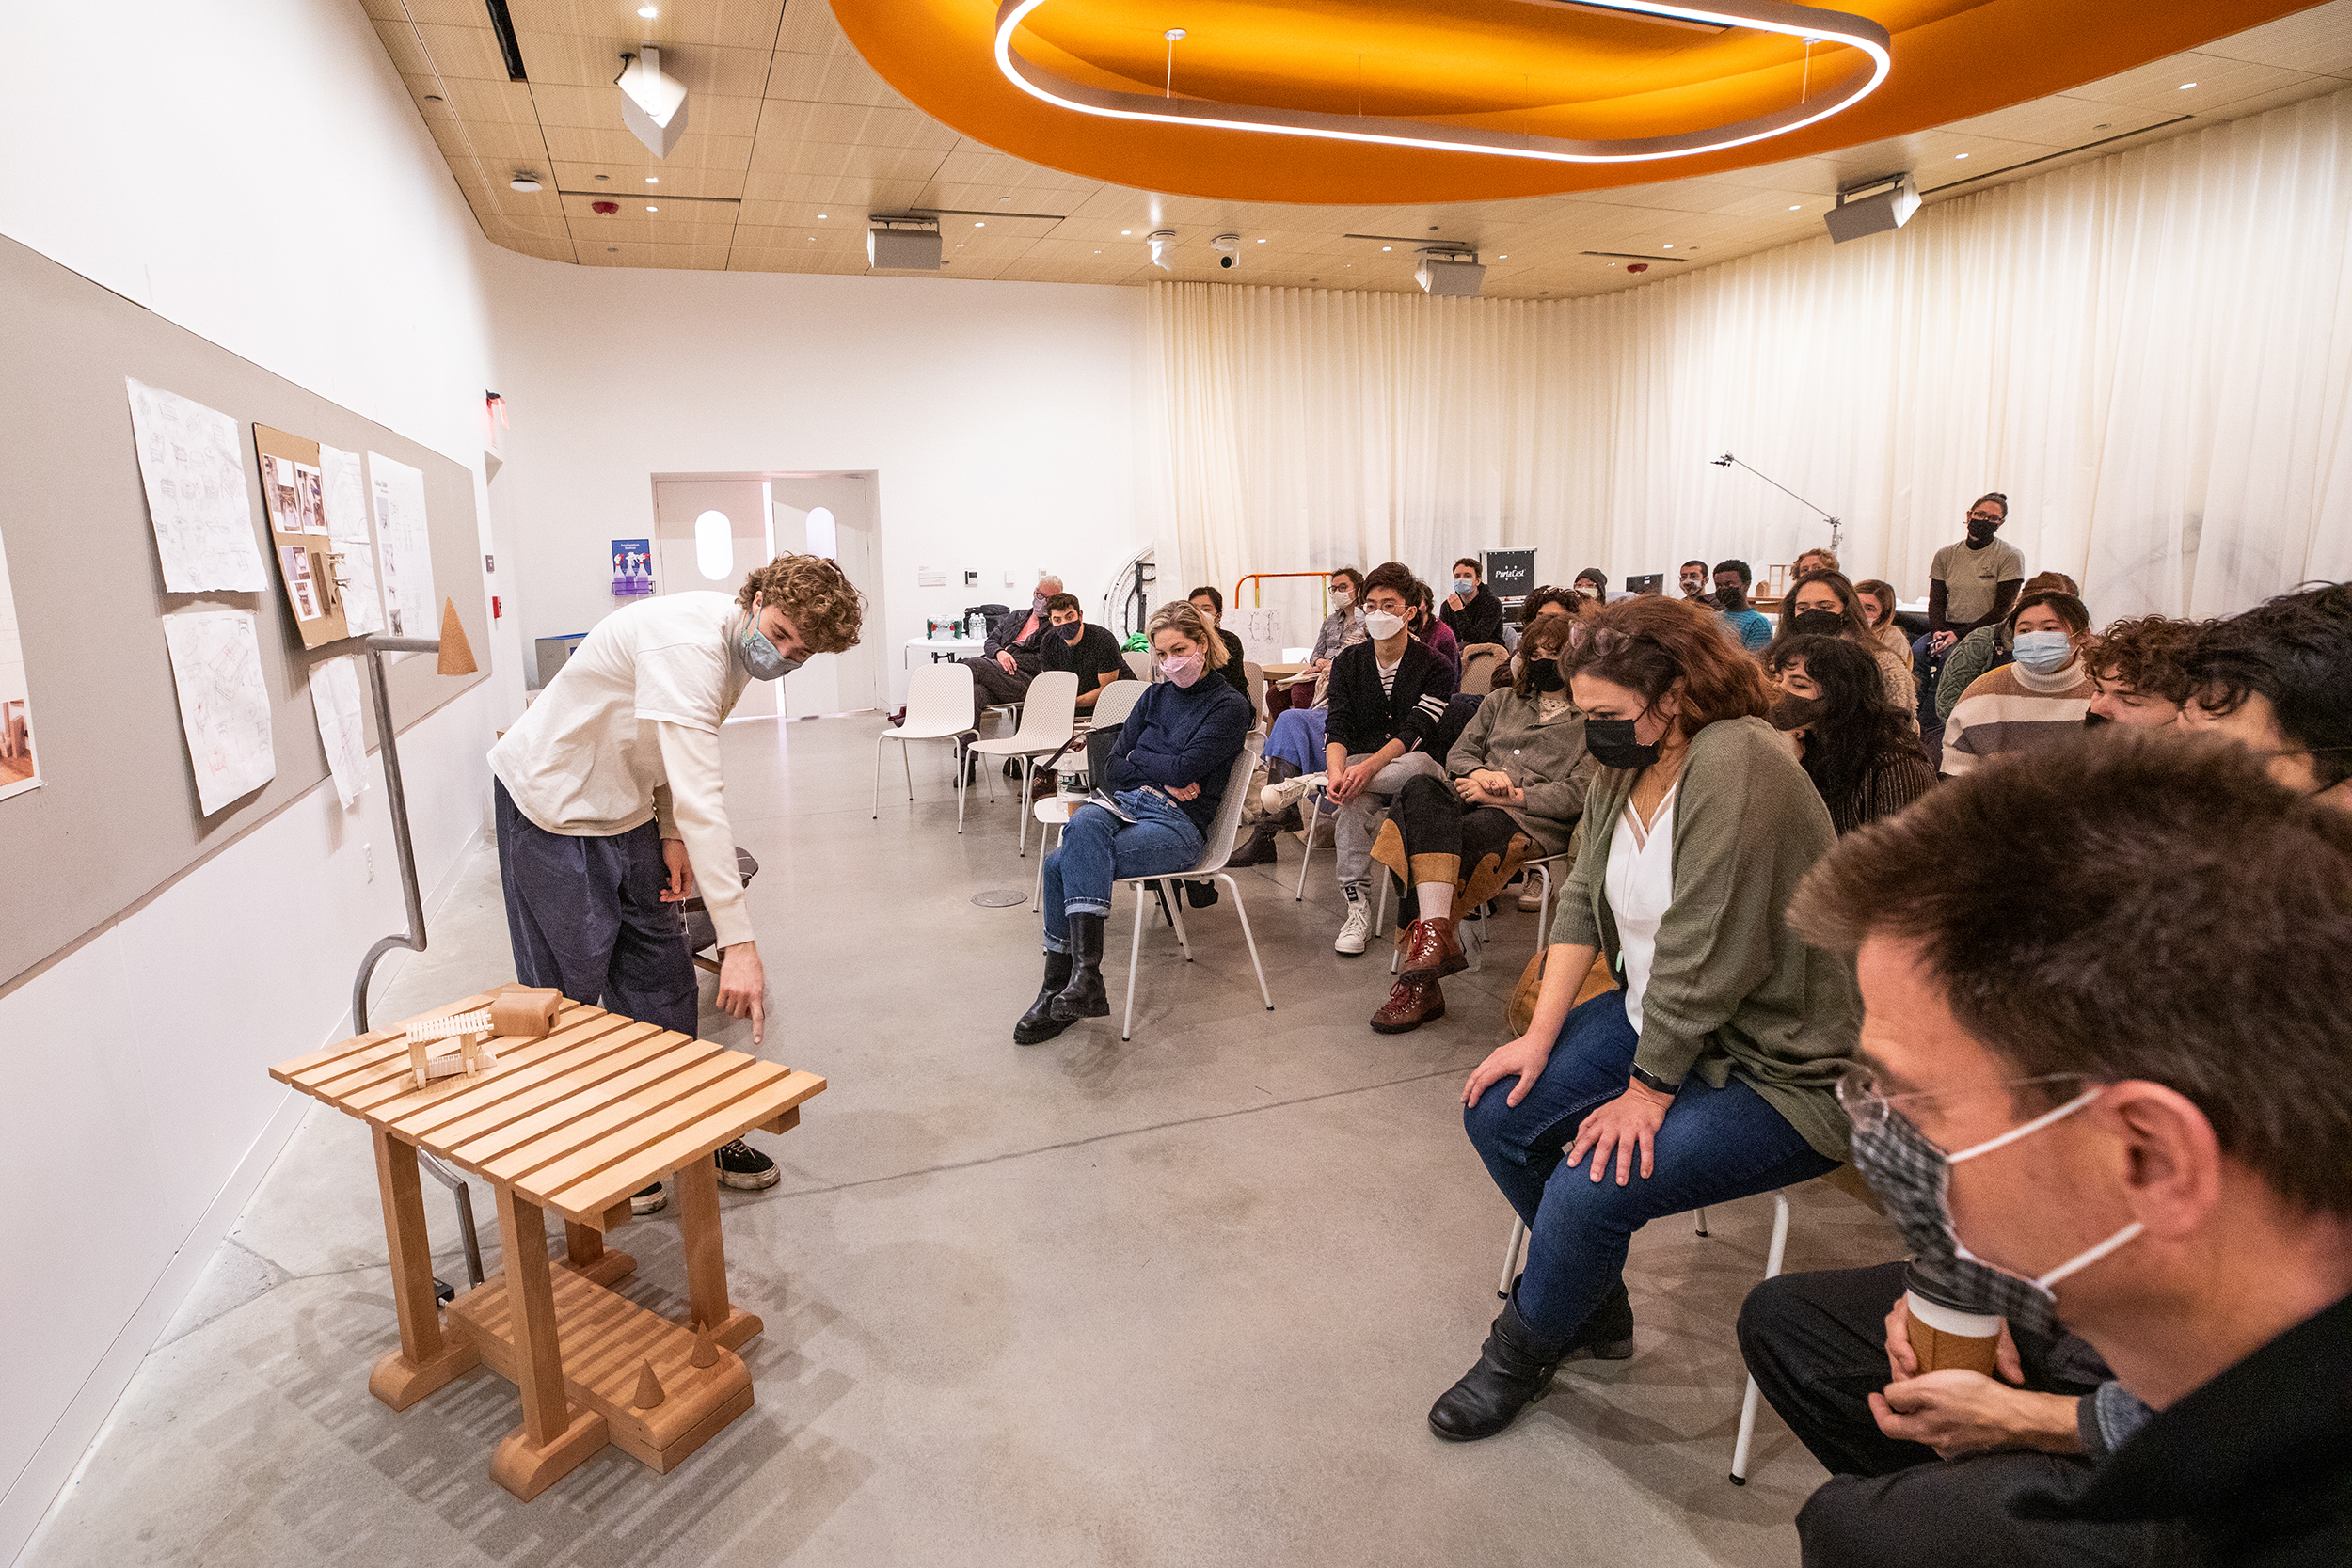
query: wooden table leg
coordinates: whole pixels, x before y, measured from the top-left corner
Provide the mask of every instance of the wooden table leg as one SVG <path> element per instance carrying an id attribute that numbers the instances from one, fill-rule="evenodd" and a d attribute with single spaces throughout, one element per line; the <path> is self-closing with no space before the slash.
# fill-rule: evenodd
<path id="1" fill-rule="evenodd" d="M 523 1406 L 524 1424 L 501 1441 L 490 1463 L 491 1478 L 522 1500 L 529 1501 L 604 1447 L 610 1436 L 605 1417 L 590 1408 L 571 1409 L 564 1387 L 544 1212 L 537 1205 L 517 1197 L 508 1183 L 496 1184 L 504 1263 L 504 1280 L 515 1338 L 516 1379 Z"/>
<path id="2" fill-rule="evenodd" d="M 603 1234 L 594 1227 L 568 1220 L 564 1222 L 565 1241 L 564 1266 L 580 1276 L 608 1287 L 635 1271 L 634 1258 L 624 1252 L 607 1249 Z"/>
<path id="3" fill-rule="evenodd" d="M 764 1329 L 760 1318 L 733 1307 L 728 1299 L 715 1164 L 707 1159 L 692 1162 L 674 1174 L 690 1291 L 689 1325 L 709 1328 L 719 1345 L 733 1351 Z"/>
<path id="4" fill-rule="evenodd" d="M 436 1297 L 416 1148 L 378 1127 L 372 1131 L 402 1349 L 380 1357 L 371 1371 L 370 1392 L 396 1412 L 405 1409 L 480 1363 L 479 1352 L 469 1340 L 444 1336 Z"/>

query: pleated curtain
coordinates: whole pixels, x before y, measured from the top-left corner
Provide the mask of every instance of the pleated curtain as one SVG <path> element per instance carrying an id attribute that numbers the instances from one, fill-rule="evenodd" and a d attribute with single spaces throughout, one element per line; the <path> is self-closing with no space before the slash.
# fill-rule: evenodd
<path id="1" fill-rule="evenodd" d="M 1709 460 L 1733 453 L 1842 518 L 1845 568 L 1924 597 L 1931 554 L 1962 534 L 1965 507 L 1982 490 L 2009 493 L 2008 537 L 2034 569 L 2062 569 L 2081 581 L 2095 615 L 2228 613 L 2307 578 L 2352 577 L 2352 90 L 1924 208 L 1903 230 L 1834 247 L 1824 236 L 1609 295 L 1553 302 L 1172 283 L 1153 287 L 1150 307 L 1155 488 L 1187 582 L 1401 559 L 1441 586 L 1448 561 L 1481 549 L 1534 546 L 1540 581 L 1565 582 L 1581 568 L 1673 574 L 1686 557 L 1781 563 L 1829 537 L 1827 525 L 1751 474 Z"/>

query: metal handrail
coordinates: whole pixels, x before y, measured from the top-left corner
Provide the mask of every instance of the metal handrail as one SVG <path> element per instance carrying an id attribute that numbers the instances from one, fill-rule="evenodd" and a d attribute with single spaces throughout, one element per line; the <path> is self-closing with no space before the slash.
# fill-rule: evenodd
<path id="1" fill-rule="evenodd" d="M 1243 583 L 1261 583 L 1264 580 L 1278 578 L 1318 578 L 1322 583 L 1321 605 L 1324 619 L 1329 614 L 1328 593 L 1328 581 L 1331 574 L 1311 572 L 1249 573 L 1236 580 L 1232 602 L 1238 608 Z M 1252 588 L 1252 608 L 1262 607 L 1262 596 L 1258 588 Z"/>

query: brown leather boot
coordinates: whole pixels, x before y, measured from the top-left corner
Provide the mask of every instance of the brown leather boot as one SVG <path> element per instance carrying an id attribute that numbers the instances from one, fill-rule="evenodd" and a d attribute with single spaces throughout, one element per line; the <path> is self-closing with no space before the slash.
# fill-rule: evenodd
<path id="1" fill-rule="evenodd" d="M 1375 1033 L 1399 1034 L 1412 1031 L 1423 1023 L 1444 1017 L 1445 1004 L 1440 985 L 1434 976 L 1418 979 L 1401 976 L 1395 982 L 1384 1005 L 1371 1019 L 1370 1026 Z"/>
<path id="2" fill-rule="evenodd" d="M 1406 928 L 1404 955 L 1400 969 L 1400 979 L 1434 981 L 1467 969 L 1468 965 L 1452 920 L 1424 919 L 1413 921 Z"/>

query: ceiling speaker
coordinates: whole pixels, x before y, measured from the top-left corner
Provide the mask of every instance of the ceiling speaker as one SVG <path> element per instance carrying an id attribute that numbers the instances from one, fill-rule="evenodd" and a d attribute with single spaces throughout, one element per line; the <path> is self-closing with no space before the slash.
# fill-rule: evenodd
<path id="1" fill-rule="evenodd" d="M 1478 296 L 1482 291 L 1485 267 L 1473 260 L 1451 260 L 1428 254 L 1422 258 L 1414 275 L 1415 280 L 1427 294 L 1444 296 Z"/>
<path id="2" fill-rule="evenodd" d="M 1867 196 L 1855 197 L 1846 190 L 1839 191 L 1836 205 L 1825 214 L 1824 221 L 1834 243 L 1841 243 L 1900 228 L 1918 210 L 1920 200 L 1913 176 L 1909 172 L 1867 182 L 1854 190 L 1867 190 L 1879 186 L 1886 187 Z"/>
<path id="3" fill-rule="evenodd" d="M 881 270 L 939 270 L 942 260 L 942 239 L 938 230 L 868 228 L 868 267 Z"/>

